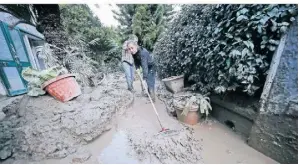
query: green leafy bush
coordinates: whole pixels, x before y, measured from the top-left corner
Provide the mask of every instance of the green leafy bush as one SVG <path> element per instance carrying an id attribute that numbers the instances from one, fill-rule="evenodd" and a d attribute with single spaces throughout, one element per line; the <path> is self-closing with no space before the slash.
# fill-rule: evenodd
<path id="1" fill-rule="evenodd" d="M 159 76 L 163 78 L 176 75 L 185 74 L 189 82 L 194 82 L 193 89 L 205 93 L 213 90 L 218 93 L 222 93 L 239 89 L 252 96 L 257 90 L 263 86 L 272 57 L 279 43 L 281 36 L 285 33 L 297 14 L 297 5 L 184 5 L 180 14 L 174 21 L 172 25 L 162 36 L 155 45 L 154 53 L 156 56 Z"/>
<path id="2" fill-rule="evenodd" d="M 98 18 L 92 12 L 86 4 L 69 4 L 65 5 L 60 5 L 61 16 L 62 20 L 63 26 L 65 30 L 69 36 L 70 44 L 74 46 L 78 46 L 82 48 L 79 49 L 84 49 L 84 53 L 87 56 L 100 63 L 104 62 L 108 58 L 117 56 L 120 61 L 121 55 L 121 51 L 116 54 L 115 52 L 115 48 L 117 44 L 121 45 L 122 44 L 117 42 L 119 42 L 119 37 L 115 28 L 111 27 L 107 27 L 103 26 Z"/>

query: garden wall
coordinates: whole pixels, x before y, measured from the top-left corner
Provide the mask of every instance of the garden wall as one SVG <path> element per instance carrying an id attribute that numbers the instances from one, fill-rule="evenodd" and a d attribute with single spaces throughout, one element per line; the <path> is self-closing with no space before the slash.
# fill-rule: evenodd
<path id="1" fill-rule="evenodd" d="M 235 132 L 241 135 L 246 141 L 248 137 L 249 137 L 251 128 L 252 128 L 255 118 L 256 120 L 257 112 L 258 101 L 255 97 L 250 99 L 242 95 L 233 93 L 229 93 L 224 99 L 219 96 L 211 96 L 211 104 L 213 109 L 212 112 L 212 116 L 214 117 L 223 124 L 227 125 L 227 126 L 232 128 Z"/>
<path id="2" fill-rule="evenodd" d="M 250 134 L 249 145 L 259 151 L 281 163 L 298 163 L 298 18 L 295 19 L 297 20 L 293 23 L 288 32 L 281 40 L 279 47 L 277 49 L 272 61 L 270 69 L 261 98 L 260 111 L 255 121 Z"/>

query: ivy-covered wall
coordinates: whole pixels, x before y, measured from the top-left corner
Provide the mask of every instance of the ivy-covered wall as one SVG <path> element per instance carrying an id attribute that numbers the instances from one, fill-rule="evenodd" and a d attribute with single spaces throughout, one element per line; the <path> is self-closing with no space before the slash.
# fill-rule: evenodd
<path id="1" fill-rule="evenodd" d="M 298 18 L 295 19 L 297 20 L 293 23 L 285 37 L 285 42 L 280 44 L 273 58 L 268 77 L 261 100 L 261 107 L 259 116 L 258 116 L 252 129 L 249 141 L 249 145 L 281 163 L 298 163 Z M 273 78 L 271 78 L 271 74 L 273 74 Z"/>
<path id="2" fill-rule="evenodd" d="M 214 92 L 219 93 L 225 93 L 235 91 L 239 91 L 252 95 L 259 95 L 257 91 L 262 90 L 272 57 L 282 35 L 286 32 L 290 25 L 294 20 L 298 10 L 296 5 L 277 4 L 273 5 L 260 4 L 244 5 L 230 5 L 222 4 L 220 5 L 183 5 L 181 12 L 171 25 L 158 41 L 155 46 L 154 52 L 158 68 L 158 75 L 162 78 L 184 74 L 194 89 L 198 90 L 202 93 Z"/>

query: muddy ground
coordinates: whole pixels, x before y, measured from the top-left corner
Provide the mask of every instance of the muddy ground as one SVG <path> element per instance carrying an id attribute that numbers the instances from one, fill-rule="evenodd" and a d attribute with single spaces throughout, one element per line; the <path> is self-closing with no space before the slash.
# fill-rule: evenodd
<path id="1" fill-rule="evenodd" d="M 121 112 L 130 101 L 132 103 L 133 95 L 121 86 L 125 83 L 124 77 L 119 77 L 119 75 L 108 75 L 98 87 L 94 88 L 84 88 L 82 95 L 75 99 L 66 103 L 62 103 L 47 95 L 35 98 L 27 96 L 22 97 L 15 100 L 11 103 L 1 109 L 7 115 L 0 123 L 0 159 L 6 163 L 14 163 L 15 161 L 24 163 L 28 161 L 40 161 L 44 159 L 59 159 L 64 158 L 71 154 L 79 152 L 82 145 L 86 145 L 96 139 L 105 132 L 111 129 L 111 124 L 113 117 L 117 112 Z"/>
<path id="2" fill-rule="evenodd" d="M 123 163 L 121 164 L 150 163 L 171 163 L 186 162 L 211 163 L 215 164 L 228 163 L 232 164 L 239 163 L 278 163 L 258 152 L 247 145 L 242 137 L 238 135 L 229 128 L 212 119 L 207 122 L 199 124 L 189 128 L 185 132 L 187 136 L 167 136 L 159 136 L 160 127 L 157 121 L 151 105 L 148 100 L 140 95 L 140 86 L 139 82 L 135 82 L 136 91 L 135 96 L 135 100 L 133 106 L 127 109 L 123 115 L 118 115 L 112 125 L 112 129 L 104 134 L 93 142 L 85 146 L 81 150 L 88 150 L 99 163 L 114 164 Z M 165 104 L 158 99 L 155 104 L 165 127 L 178 131 L 186 128 L 174 118 L 169 116 L 166 110 Z M 58 160 L 46 160 L 37 163 L 67 163 L 71 161 L 73 157 L 71 156 L 66 158 Z M 190 148 L 197 149 L 194 151 L 190 152 Z M 176 143 L 178 139 L 182 144 Z M 179 148 L 184 145 L 186 147 Z M 190 138 L 185 138 L 189 136 Z"/>
<path id="3" fill-rule="evenodd" d="M 157 99 L 155 104 L 161 119 L 165 127 L 170 129 L 179 131 L 183 129 L 188 129 L 179 133 L 181 134 L 173 136 L 157 136 L 157 133 L 161 130 L 151 105 L 147 99 L 136 94 L 134 105 L 126 111 L 123 116 L 118 117 L 117 122 L 113 131 L 106 134 L 105 139 L 112 139 L 109 144 L 102 146 L 102 148 L 94 152 L 98 156 L 98 160 L 103 163 L 189 163 L 214 163 L 218 164 L 225 163 L 278 163 L 253 149 L 246 144 L 244 139 L 229 128 L 223 125 L 211 118 L 208 122 L 200 123 L 191 127 L 187 127 L 172 117 L 167 113 L 165 104 L 161 101 Z M 140 87 L 139 82 L 135 82 L 135 87 Z M 136 88 L 137 92 L 140 92 L 140 88 Z"/>
<path id="4" fill-rule="evenodd" d="M 263 163 L 276 163 L 276 162 L 251 148 L 247 145 L 241 137 L 237 135 L 228 128 L 217 122 L 212 119 L 209 122 L 190 127 L 181 123 L 171 116 L 171 108 L 167 109 L 164 103 L 158 99 L 155 104 L 161 118 L 163 126 L 175 132 L 168 134 L 158 134 L 161 129 L 151 105 L 147 99 L 141 95 L 140 83 L 137 80 L 134 84 L 136 90 L 133 105 L 127 109 L 121 108 L 116 108 L 120 105 L 128 106 L 132 99 L 132 94 L 127 92 L 124 76 L 110 76 L 107 79 L 101 86 L 95 89 L 86 89 L 83 95 L 67 104 L 59 103 L 47 95 L 37 99 L 30 98 L 27 105 L 22 107 L 27 107 L 25 113 L 19 110 L 9 115 L 0 124 L 0 129 L 4 129 L 6 137 L 0 136 L 1 143 L 5 142 L 5 146 L 0 146 L 0 149 L 7 148 L 13 149 L 9 159 L 3 163 L 117 163 Z M 163 95 L 165 103 L 172 95 L 164 90 L 162 86 L 158 85 L 158 95 Z"/>

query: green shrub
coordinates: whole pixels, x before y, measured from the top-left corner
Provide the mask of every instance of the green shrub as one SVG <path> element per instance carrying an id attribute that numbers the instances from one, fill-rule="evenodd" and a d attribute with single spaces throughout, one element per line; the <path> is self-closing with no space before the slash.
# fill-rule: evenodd
<path id="1" fill-rule="evenodd" d="M 238 89 L 242 90 L 252 96 L 257 90 L 263 86 L 272 57 L 279 43 L 281 37 L 286 31 L 297 15 L 297 5 L 184 5 L 180 14 L 174 21 L 172 25 L 162 36 L 155 45 L 154 53 L 157 60 L 158 70 L 159 76 L 163 78 L 176 75 L 185 74 L 190 82 L 194 82 L 193 89 L 205 93 L 213 90 L 218 93 L 222 93 Z"/>

